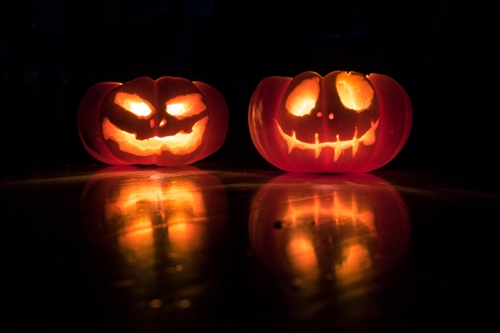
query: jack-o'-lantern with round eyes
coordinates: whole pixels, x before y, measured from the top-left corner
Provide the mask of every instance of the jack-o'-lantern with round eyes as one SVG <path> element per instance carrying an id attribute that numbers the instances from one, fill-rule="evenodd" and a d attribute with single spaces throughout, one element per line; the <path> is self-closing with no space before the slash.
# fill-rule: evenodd
<path id="1" fill-rule="evenodd" d="M 80 103 L 77 122 L 79 134 L 85 148 L 93 157 L 107 164 L 120 165 L 139 164 L 148 165 L 153 164 L 161 166 L 180 166 L 190 164 L 211 155 L 219 149 L 226 136 L 228 124 L 228 110 L 224 99 L 218 91 L 207 84 L 176 77 L 162 77 L 156 80 L 146 77 L 141 77 L 123 84 L 115 82 L 102 82 L 95 85 L 88 90 Z"/>
<path id="2" fill-rule="evenodd" d="M 293 78 L 285 77 L 269 77 L 260 82 L 251 99 L 248 118 L 251 136 L 256 148 L 266 160 L 277 167 L 286 171 L 319 173 L 324 172 L 367 172 L 383 166 L 396 156 L 406 142 L 410 132 L 412 120 L 412 110 L 409 98 L 404 89 L 394 80 L 388 76 L 377 74 L 364 75 L 353 72 L 334 71 L 323 77 L 314 72 L 305 72 Z"/>

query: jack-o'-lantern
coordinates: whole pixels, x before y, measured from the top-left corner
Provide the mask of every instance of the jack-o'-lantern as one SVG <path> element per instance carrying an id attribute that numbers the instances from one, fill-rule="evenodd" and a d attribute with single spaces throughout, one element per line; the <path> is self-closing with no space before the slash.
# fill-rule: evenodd
<path id="1" fill-rule="evenodd" d="M 131 308 L 140 315 L 165 305 L 181 309 L 187 308 L 208 290 L 203 286 L 210 275 L 215 255 L 228 218 L 228 206 L 226 193 L 218 178 L 211 174 L 192 167 L 170 170 L 147 170 L 124 166 L 107 168 L 92 176 L 85 186 L 80 203 L 83 234 L 86 240 L 88 254 L 93 270 L 112 286 L 123 289 L 119 304 L 127 309 Z"/>
<path id="2" fill-rule="evenodd" d="M 293 78 L 285 77 L 269 77 L 260 82 L 251 99 L 248 118 L 251 136 L 255 146 L 260 153 L 268 162 L 285 171 L 318 173 L 325 172 L 366 172 L 379 168 L 393 159 L 400 151 L 408 138 L 412 121 L 412 111 L 409 97 L 403 88 L 394 80 L 384 75 L 372 74 L 366 76 L 353 72 L 334 71 L 323 77 L 314 72 L 305 72 Z"/>
<path id="3" fill-rule="evenodd" d="M 141 164 L 146 165 L 153 164 L 161 166 L 181 166 L 193 163 L 210 155 L 217 151 L 224 141 L 228 125 L 228 112 L 224 98 L 217 90 L 202 82 L 192 82 L 184 78 L 172 77 L 161 77 L 155 81 L 148 77 L 141 77 L 124 84 L 113 82 L 104 82 L 96 84 L 87 91 L 80 104 L 77 122 L 79 134 L 85 148 L 93 157 L 107 164 L 120 165 Z"/>
<path id="4" fill-rule="evenodd" d="M 301 174 L 286 174 L 275 179 L 263 186 L 252 201 L 249 223 L 250 240 L 258 258 L 278 273 L 292 280 L 300 280 L 306 292 L 317 293 L 318 281 L 330 281 L 343 292 L 350 293 L 354 291 L 353 286 L 364 280 L 362 287 L 369 286 L 367 280 L 383 273 L 397 265 L 407 250 L 409 242 L 410 226 L 407 208 L 397 191 L 386 182 L 372 175 L 351 173 L 339 176 L 325 176 Z"/>

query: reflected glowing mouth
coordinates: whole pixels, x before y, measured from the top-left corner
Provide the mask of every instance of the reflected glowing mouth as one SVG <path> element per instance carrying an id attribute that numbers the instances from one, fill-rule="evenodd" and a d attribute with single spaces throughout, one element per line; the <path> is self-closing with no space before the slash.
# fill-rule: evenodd
<path id="1" fill-rule="evenodd" d="M 175 155 L 185 155 L 194 152 L 200 146 L 205 128 L 208 121 L 208 116 L 204 117 L 193 125 L 191 133 L 180 132 L 172 136 L 160 137 L 156 136 L 145 140 L 138 140 L 135 134 L 129 133 L 118 128 L 105 116 L 102 123 L 103 135 L 106 140 L 112 140 L 118 144 L 120 151 L 130 153 L 137 156 L 147 156 L 155 154 L 160 155 L 163 151 L 167 151 Z"/>
<path id="2" fill-rule="evenodd" d="M 334 149 L 335 151 L 334 161 L 337 161 L 343 151 L 348 148 L 352 148 L 352 157 L 355 156 L 360 143 L 362 143 L 367 146 L 373 144 L 376 140 L 375 131 L 378 127 L 379 123 L 379 119 L 375 122 L 371 122 L 371 127 L 359 138 L 357 138 L 357 128 L 356 130 L 353 139 L 341 141 L 339 140 L 339 136 L 337 133 L 337 141 L 329 142 L 319 142 L 319 134 L 315 132 L 315 143 L 308 143 L 297 140 L 295 131 L 292 132 L 292 136 L 287 135 L 282 129 L 277 120 L 275 120 L 281 137 L 286 141 L 289 155 L 293 149 L 296 148 L 304 150 L 309 149 L 314 150 L 316 159 L 319 157 L 323 148 L 330 147 Z"/>

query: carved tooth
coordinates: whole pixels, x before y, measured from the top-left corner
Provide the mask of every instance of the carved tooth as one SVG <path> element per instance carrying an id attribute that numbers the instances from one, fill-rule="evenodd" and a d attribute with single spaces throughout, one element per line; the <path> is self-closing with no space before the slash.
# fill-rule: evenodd
<path id="1" fill-rule="evenodd" d="M 286 140 L 288 147 L 288 154 L 290 154 L 295 145 L 295 139 L 296 141 L 295 132 L 292 132 L 292 138 L 287 140 Z"/>
<path id="2" fill-rule="evenodd" d="M 334 161 L 337 161 L 343 151 L 343 149 L 342 148 L 339 148 L 335 149 L 335 152 Z"/>
<path id="3" fill-rule="evenodd" d="M 375 123 L 371 122 L 371 127 L 361 138 L 364 145 L 371 145 L 376 142 L 375 131 L 379 125 L 379 121 L 378 119 Z"/>
<path id="4" fill-rule="evenodd" d="M 315 133 L 315 158 L 316 160 L 319 156 L 321 152 L 321 148 L 322 149 L 319 145 L 319 134 L 317 133 Z"/>
<path id="5" fill-rule="evenodd" d="M 355 157 L 356 154 L 359 146 L 359 142 L 356 140 L 354 140 L 352 148 L 352 157 Z"/>

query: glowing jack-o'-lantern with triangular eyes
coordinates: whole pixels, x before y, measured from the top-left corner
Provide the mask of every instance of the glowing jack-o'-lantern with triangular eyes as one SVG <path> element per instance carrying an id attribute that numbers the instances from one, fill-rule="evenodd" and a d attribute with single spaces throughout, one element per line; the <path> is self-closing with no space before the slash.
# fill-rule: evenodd
<path id="1" fill-rule="evenodd" d="M 117 165 L 140 164 L 154 164 L 162 166 L 180 166 L 189 164 L 204 158 L 218 150 L 224 141 L 228 125 L 228 111 L 223 97 L 217 90 L 202 82 L 192 82 L 186 79 L 173 77 L 162 77 L 155 81 L 147 77 L 141 77 L 124 84 L 113 82 L 102 82 L 91 87 L 82 100 L 78 112 L 78 131 L 85 148 L 92 156 L 105 163 Z"/>
<path id="2" fill-rule="evenodd" d="M 362 75 L 358 73 L 335 71 L 323 77 L 313 72 L 305 72 L 293 78 L 285 77 L 270 77 L 263 80 L 253 94 L 249 107 L 249 125 L 252 139 L 257 149 L 266 160 L 281 169 L 294 172 L 366 172 L 383 166 L 395 157 L 402 148 L 408 138 L 412 121 L 412 110 L 408 95 L 398 83 L 389 77 L 378 74 Z"/>

